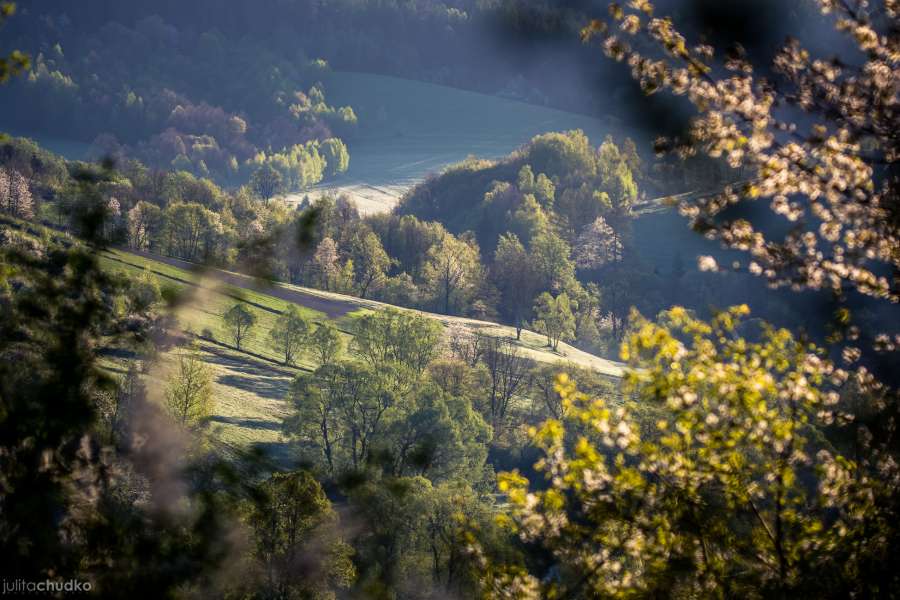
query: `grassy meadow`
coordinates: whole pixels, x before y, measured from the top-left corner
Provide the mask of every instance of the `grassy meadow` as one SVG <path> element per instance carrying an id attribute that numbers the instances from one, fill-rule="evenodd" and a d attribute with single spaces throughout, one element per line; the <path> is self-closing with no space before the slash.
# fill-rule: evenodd
<path id="1" fill-rule="evenodd" d="M 369 311 L 387 308 L 383 303 L 279 283 L 269 288 L 254 289 L 255 282 L 247 277 L 245 287 L 223 282 L 222 277 L 237 275 L 215 270 L 188 270 L 147 256 L 111 249 L 102 253 L 100 261 L 104 269 L 134 276 L 150 271 L 162 287 L 177 291 L 180 300 L 173 311 L 180 331 L 196 339 L 201 358 L 212 369 L 214 406 L 209 425 L 214 443 L 220 444 L 226 455 L 255 448 L 261 450 L 274 467 L 291 466 L 292 454 L 289 443 L 281 435 L 281 421 L 289 409 L 285 400 L 291 381 L 299 372 L 315 368 L 315 363 L 309 355 L 298 356 L 296 366 L 285 366 L 267 336 L 279 313 L 293 303 L 272 294 L 294 292 L 311 303 L 330 303 L 346 311 L 349 306 L 354 309 L 333 319 L 349 349 L 353 321 Z M 525 330 L 517 344 L 521 352 L 539 362 L 572 364 L 595 369 L 610 377 L 621 375 L 620 365 L 561 343 L 559 352 L 548 351 L 545 336 Z M 238 302 L 242 302 L 257 316 L 257 323 L 240 351 L 235 348 L 222 320 L 222 314 Z M 429 313 L 419 313 L 440 321 L 447 331 L 450 326 L 460 326 L 474 332 L 513 339 L 516 335 L 514 328 L 477 320 Z M 149 388 L 164 390 L 166 374 L 173 367 L 178 347 L 162 354 L 159 367 L 151 370 Z M 124 374 L 133 355 L 126 352 L 106 352 L 103 359 L 103 366 L 115 374 Z M 306 318 L 317 323 L 329 318 L 327 314 L 300 303 L 294 303 Z"/>

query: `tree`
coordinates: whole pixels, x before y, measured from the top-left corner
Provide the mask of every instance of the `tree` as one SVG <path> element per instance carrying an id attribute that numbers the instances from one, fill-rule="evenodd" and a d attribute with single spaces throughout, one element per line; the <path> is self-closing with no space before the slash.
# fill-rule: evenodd
<path id="1" fill-rule="evenodd" d="M 258 321 L 256 315 L 242 303 L 238 302 L 225 312 L 223 316 L 223 320 L 226 328 L 229 332 L 237 349 L 241 350 L 242 344 L 249 337 L 250 331 Z"/>
<path id="2" fill-rule="evenodd" d="M 138 202 L 127 212 L 126 225 L 128 243 L 131 248 L 142 250 L 155 249 L 160 243 L 165 222 L 162 210 L 156 205 L 142 200 Z"/>
<path id="3" fill-rule="evenodd" d="M 18 242 L 0 245 L 0 411 L 4 416 L 0 436 L 0 477 L 4 482 L 0 523 L 0 549 L 5 577 L 44 582 L 50 572 L 57 581 L 91 581 L 92 592 L 101 596 L 166 597 L 206 584 L 221 572 L 225 556 L 231 554 L 234 529 L 220 518 L 230 511 L 223 500 L 230 492 L 219 486 L 216 492 L 193 485 L 224 464 L 205 452 L 201 464 L 187 455 L 184 440 L 195 437 L 172 431 L 172 420 L 165 416 L 165 395 L 157 402 L 144 401 L 137 377 L 125 382 L 119 402 L 107 413 L 99 397 L 120 391 L 115 379 L 101 363 L 99 349 L 105 347 L 130 348 L 135 339 L 148 334 L 148 329 L 110 309 L 124 293 L 125 280 L 101 267 L 97 247 L 102 247 L 103 211 L 77 223 L 85 241 L 33 224 L 20 228 L 9 223 L 0 228 L 0 237 Z M 106 166 L 86 172 L 72 165 L 71 195 L 79 206 L 98 207 L 104 199 L 99 185 L 114 176 Z M 126 424 L 128 435 L 111 444 L 104 419 L 113 431 L 119 423 Z M 180 476 L 188 472 L 200 476 L 189 481 Z M 188 569 L 172 568 L 172 564 L 190 565 Z"/>
<path id="4" fill-rule="evenodd" d="M 355 271 L 355 286 L 361 298 L 366 298 L 369 292 L 379 289 L 383 284 L 386 277 L 386 271 L 391 267 L 391 261 L 384 249 L 378 236 L 373 231 L 366 231 L 355 237 L 352 247 L 351 254 Z"/>
<path id="5" fill-rule="evenodd" d="M 130 310 L 135 313 L 140 314 L 147 314 L 162 297 L 158 281 L 156 276 L 149 272 L 144 272 L 137 277 L 130 280 L 127 295 Z"/>
<path id="6" fill-rule="evenodd" d="M 333 597 L 336 590 L 349 588 L 355 579 L 355 568 L 351 559 L 353 552 L 352 548 L 342 540 L 337 529 L 338 519 L 321 486 L 308 471 L 297 471 L 289 473 L 276 473 L 258 487 L 254 502 L 249 510 L 248 521 L 253 530 L 256 543 L 255 552 L 265 571 L 264 587 L 272 597 L 314 599 Z"/>
<path id="7" fill-rule="evenodd" d="M 526 387 L 528 374 L 533 366 L 533 362 L 521 354 L 516 346 L 504 339 L 495 337 L 485 339 L 485 347 L 482 357 L 482 362 L 485 366 L 490 379 L 489 409 L 490 421 L 495 438 L 499 438 L 504 429 L 509 409 L 514 396 Z"/>
<path id="8" fill-rule="evenodd" d="M 349 153 L 345 144 L 339 138 L 328 138 L 322 142 L 319 149 L 326 163 L 327 174 L 331 177 L 348 170 L 350 158 Z"/>
<path id="9" fill-rule="evenodd" d="M 318 245 L 312 261 L 317 284 L 323 289 L 327 291 L 334 288 L 340 272 L 339 257 L 337 245 L 333 239 L 329 237 L 325 237 Z"/>
<path id="10" fill-rule="evenodd" d="M 524 165 L 520 170 L 518 175 L 517 186 L 522 193 L 527 195 L 532 194 L 540 204 L 543 209 L 548 210 L 552 208 L 556 189 L 554 184 L 545 174 L 541 173 L 535 177 L 531 168 L 529 165 Z"/>
<path id="11" fill-rule="evenodd" d="M 571 257 L 571 249 L 568 243 L 554 231 L 549 230 L 542 233 L 533 239 L 530 247 L 529 258 L 538 278 L 539 289 L 558 293 L 573 289 L 578 285 L 575 275 L 575 267 Z"/>
<path id="12" fill-rule="evenodd" d="M 432 359 L 436 357 L 440 347 L 442 328 L 436 321 L 410 312 L 389 308 L 367 314 L 356 320 L 354 330 L 353 349 L 362 359 L 375 369 L 387 364 L 395 363 L 409 370 L 416 377 L 422 373 Z"/>
<path id="13" fill-rule="evenodd" d="M 178 353 L 178 359 L 177 369 L 173 374 L 165 391 L 165 398 L 166 408 L 179 425 L 186 427 L 198 425 L 211 414 L 212 407 L 212 380 L 210 371 L 200 356 L 196 348 L 192 348 Z"/>
<path id="14" fill-rule="evenodd" d="M 515 234 L 508 233 L 500 237 L 494 257 L 492 269 L 494 275 L 493 279 L 496 283 L 501 295 L 501 314 L 508 319 L 516 328 L 516 340 L 520 339 L 522 330 L 531 315 L 533 299 L 539 290 L 538 277 L 525 249 Z"/>
<path id="15" fill-rule="evenodd" d="M 456 479 L 477 480 L 482 475 L 484 463 L 487 456 L 487 445 L 491 439 L 490 428 L 472 407 L 469 399 L 448 397 L 439 389 L 432 385 L 416 390 L 411 399 L 398 403 L 382 436 L 374 442 L 379 448 L 382 462 L 387 472 L 395 477 L 406 476 L 423 476 L 434 482 Z"/>
<path id="16" fill-rule="evenodd" d="M 537 299 L 534 309 L 536 319 L 533 325 L 537 331 L 546 335 L 548 340 L 548 346 L 556 352 L 560 341 L 573 339 L 575 332 L 575 319 L 568 295 L 564 292 L 555 297 L 545 291 Z"/>
<path id="17" fill-rule="evenodd" d="M 250 184 L 253 189 L 260 198 L 263 199 L 265 204 L 268 205 L 269 200 L 280 191 L 283 185 L 283 179 L 281 174 L 269 164 L 267 163 L 257 169 L 251 177 Z"/>
<path id="18" fill-rule="evenodd" d="M 27 181 L 19 172 L 14 170 L 10 173 L 0 167 L 0 209 L 13 216 L 23 219 L 30 219 L 34 217 L 34 201 Z"/>
<path id="19" fill-rule="evenodd" d="M 894 485 L 881 479 L 861 477 L 861 465 L 821 439 L 821 432 L 840 415 L 838 386 L 847 376 L 827 361 L 819 349 L 794 339 L 787 330 L 764 326 L 759 341 L 748 341 L 735 333 L 748 309 L 744 305 L 719 314 L 709 323 L 698 320 L 678 306 L 664 314 L 667 327 L 641 320 L 621 351 L 630 366 L 625 389 L 636 401 L 615 409 L 607 400 L 579 393 L 571 379 L 561 374 L 556 383 L 565 411 L 560 420 L 550 419 L 530 434 L 542 454 L 538 468 L 547 475 L 547 487 L 536 491 L 519 473 L 502 474 L 499 484 L 513 506 L 513 518 L 522 540 L 538 543 L 553 556 L 561 577 L 538 579 L 522 571 L 501 570 L 486 576 L 488 588 L 511 580 L 547 595 L 570 595 L 576 588 L 589 596 L 612 597 L 661 593 L 690 596 L 787 597 L 845 596 L 853 589 L 873 589 L 897 580 L 895 574 L 880 582 L 878 562 L 898 542 L 893 526 L 873 539 L 868 530 L 872 522 L 881 522 L 894 509 L 878 500 Z M 646 420 L 637 415 L 653 407 Z"/>
<path id="20" fill-rule="evenodd" d="M 343 351 L 344 343 L 337 328 L 329 321 L 325 321 L 318 325 L 310 340 L 310 348 L 317 362 L 321 366 L 333 364 Z"/>
<path id="21" fill-rule="evenodd" d="M 451 234 L 445 232 L 438 243 L 434 245 L 428 250 L 426 262 L 423 269 L 423 276 L 430 290 L 436 305 L 444 314 L 456 314 L 465 306 L 474 295 L 479 286 L 482 276 L 482 271 L 477 244 L 474 239 L 468 238 L 458 239 Z"/>
<path id="22" fill-rule="evenodd" d="M 600 181 L 600 188 L 606 201 L 605 216 L 617 226 L 621 226 L 622 222 L 631 217 L 632 207 L 638 196 L 638 189 L 631 168 L 636 158 L 621 150 L 614 142 L 611 136 L 607 136 L 598 149 L 598 174 Z"/>
<path id="23" fill-rule="evenodd" d="M 385 367 L 376 370 L 361 362 L 347 361 L 326 363 L 310 375 L 299 375 L 292 388 L 291 399 L 295 411 L 285 422 L 285 431 L 313 448 L 324 460 L 330 475 L 342 474 L 348 469 L 358 471 L 368 462 L 374 444 L 381 434 L 386 413 L 395 403 L 396 397 L 385 385 Z"/>
<path id="24" fill-rule="evenodd" d="M 680 157 L 702 153 L 744 173 L 748 181 L 680 202 L 680 211 L 690 218 L 695 229 L 722 240 L 727 246 L 751 254 L 745 269 L 775 285 L 818 289 L 829 288 L 839 295 L 848 289 L 897 302 L 897 283 L 880 274 L 881 266 L 900 267 L 900 255 L 893 251 L 898 242 L 896 155 L 898 151 L 897 121 L 893 47 L 898 14 L 892 2 L 870 7 L 868 2 L 822 0 L 818 3 L 823 14 L 835 14 L 835 28 L 850 35 L 858 53 L 828 62 L 814 58 L 793 37 L 777 55 L 773 67 L 762 77 L 740 47 L 727 54 L 722 73 L 713 70 L 714 49 L 704 44 L 691 46 L 668 19 L 654 17 L 651 2 L 632 3 L 632 8 L 614 10 L 612 27 L 598 19 L 583 31 L 585 38 L 602 35 L 604 50 L 612 58 L 633 65 L 633 75 L 647 93 L 663 91 L 686 96 L 698 113 L 685 139 L 657 139 L 657 151 L 674 150 Z M 794 224 L 780 240 L 774 237 L 776 229 L 755 225 L 742 212 L 736 217 L 726 210 L 743 201 L 759 204 L 761 198 L 769 198 L 771 211 Z M 628 42 L 632 38 L 651 41 L 647 48 Z M 776 108 L 787 107 L 784 117 L 775 114 Z"/>
<path id="25" fill-rule="evenodd" d="M 275 349 L 284 356 L 284 364 L 293 365 L 296 354 L 309 344 L 310 324 L 300 313 L 296 306 L 291 305 L 280 314 L 270 332 L 270 338 Z"/>
<path id="26" fill-rule="evenodd" d="M 353 489 L 350 501 L 355 514 L 365 525 L 366 534 L 359 541 L 360 560 L 369 565 L 382 589 L 394 589 L 406 591 L 405 596 L 413 597 L 422 584 L 419 580 L 407 582 L 407 573 L 416 566 L 411 561 L 428 560 L 428 556 L 419 554 L 420 543 L 423 539 L 432 485 L 425 477 L 403 477 L 369 481 Z"/>
<path id="27" fill-rule="evenodd" d="M 204 240 L 208 238 L 210 234 L 214 234 L 220 222 L 219 216 L 198 203 L 174 202 L 167 207 L 164 212 L 166 236 L 168 240 L 168 252 L 173 255 L 189 261 L 194 261 L 201 257 L 204 249 Z"/>
<path id="28" fill-rule="evenodd" d="M 622 260 L 624 251 L 620 237 L 601 215 L 596 220 L 583 230 L 576 240 L 574 251 L 576 266 L 582 269 L 593 269 Z"/>
<path id="29" fill-rule="evenodd" d="M 507 218 L 508 226 L 507 235 L 512 234 L 519 236 L 523 243 L 530 246 L 532 242 L 536 237 L 550 229 L 549 219 L 547 213 L 532 194 L 527 194 L 521 197 L 521 203 Z"/>
<path id="30" fill-rule="evenodd" d="M 535 171 L 545 173 L 551 178 L 557 178 L 561 181 L 568 181 L 593 177 L 596 172 L 596 160 L 594 151 L 586 135 L 580 129 L 566 132 L 550 132 L 534 137 L 525 149 L 526 161 Z"/>
<path id="31" fill-rule="evenodd" d="M 463 399 L 474 405 L 480 404 L 489 385 L 485 367 L 480 364 L 473 365 L 459 358 L 439 358 L 428 365 L 428 379 L 449 396 Z"/>
<path id="32" fill-rule="evenodd" d="M 453 323 L 448 327 L 446 336 L 447 340 L 447 345 L 453 356 L 461 361 L 471 368 L 475 368 L 478 364 L 484 351 L 488 336 L 478 332 L 473 331 L 469 328 L 459 323 Z"/>

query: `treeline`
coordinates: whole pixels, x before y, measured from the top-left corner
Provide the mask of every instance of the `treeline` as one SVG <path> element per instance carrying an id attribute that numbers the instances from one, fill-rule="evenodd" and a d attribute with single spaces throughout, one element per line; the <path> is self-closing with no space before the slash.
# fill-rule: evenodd
<path id="1" fill-rule="evenodd" d="M 609 138 L 596 148 L 578 131 L 539 135 L 508 158 L 499 162 L 469 160 L 413 188 L 395 213 L 362 216 L 346 198 L 322 197 L 301 202 L 296 209 L 271 198 L 289 182 L 313 177 L 333 164 L 346 166 L 348 158 L 340 141 L 310 142 L 285 154 L 258 154 L 250 183 L 231 192 L 186 171 L 150 169 L 137 161 L 124 159 L 111 179 L 100 184 L 105 240 L 132 248 L 233 269 L 293 283 L 436 312 L 494 320 L 543 333 L 552 349 L 567 341 L 594 352 L 609 352 L 626 331 L 631 306 L 654 315 L 671 299 L 704 312 L 715 300 L 739 295 L 734 288 L 724 290 L 682 260 L 676 248 L 662 264 L 644 259 L 646 246 L 665 245 L 667 240 L 635 236 L 635 204 L 640 202 L 639 181 L 658 186 L 659 169 L 645 169 L 629 140 L 619 145 Z M 25 140 L 15 139 L 0 144 L 0 165 L 23 174 L 33 194 L 34 214 L 55 225 L 77 229 L 85 211 L 74 200 L 72 174 L 97 167 L 63 160 Z M 745 294 L 767 293 L 769 317 L 797 314 L 776 295 L 748 287 Z"/>
<path id="2" fill-rule="evenodd" d="M 346 163 L 315 153 L 313 145 L 351 135 L 357 120 L 351 107 L 329 106 L 318 78 L 328 65 L 301 55 L 277 56 L 267 51 L 264 43 L 247 37 L 239 43 L 227 43 L 222 33 L 210 32 L 199 37 L 189 35 L 153 16 L 131 25 L 110 22 L 86 35 L 64 12 L 45 14 L 37 6 L 19 10 L 26 14 L 13 22 L 17 30 L 6 38 L 33 57 L 30 73 L 10 83 L 0 105 L 16 116 L 16 129 L 78 140 L 93 140 L 94 154 L 137 158 L 155 168 L 183 170 L 232 185 L 246 183 L 261 158 L 277 160 L 285 169 L 285 184 L 292 190 L 302 189 L 346 168 Z"/>
<path id="3" fill-rule="evenodd" d="M 209 180 L 184 171 L 155 171 L 134 160 L 124 160 L 111 180 L 100 184 L 106 241 L 137 249 L 241 270 L 302 285 L 448 314 L 495 320 L 544 333 L 552 349 L 569 340 L 594 351 L 605 351 L 623 334 L 631 305 L 652 314 L 661 309 L 666 281 L 638 258 L 631 230 L 641 164 L 632 144 L 626 141 L 621 148 L 609 139 L 595 149 L 581 132 L 541 134 L 504 162 L 468 161 L 413 189 L 397 212 L 363 217 L 347 199 L 322 197 L 293 209 L 271 198 L 286 181 L 308 177 L 298 157 L 310 152 L 320 169 L 334 162 L 345 165 L 347 158 L 340 142 L 311 143 L 294 149 L 291 155 L 258 155 L 259 166 L 249 185 L 228 193 Z M 94 167 L 64 161 L 24 140 L 12 140 L 3 145 L 3 162 L 30 173 L 32 186 L 51 203 L 35 213 L 58 226 L 77 228 L 83 209 L 73 202 L 70 172 Z M 675 277 L 689 277 L 684 267 Z"/>
<path id="4" fill-rule="evenodd" d="M 584 16 L 578 3 L 555 4 L 528 0 L 476 1 L 359 2 L 354 0 L 322 3 L 302 0 L 261 5 L 251 2 L 232 2 L 226 12 L 215 2 L 196 2 L 189 6 L 176 2 L 95 3 L 76 12 L 63 2 L 20 3 L 21 23 L 13 23 L 22 39 L 40 40 L 37 50 L 45 53 L 58 42 L 69 52 L 81 47 L 73 31 L 124 34 L 124 30 L 166 29 L 165 41 L 179 46 L 182 54 L 195 61 L 237 45 L 284 71 L 285 64 L 321 57 L 339 69 L 387 74 L 487 92 L 502 93 L 525 100 L 583 111 L 589 107 L 563 75 L 579 68 L 595 71 L 597 64 L 591 52 L 577 43 L 576 35 Z M 526 67 L 521 55 L 536 55 L 547 47 L 566 50 L 559 56 L 542 55 L 536 66 Z M 234 80 L 265 84 L 264 78 L 241 70 Z M 154 59 L 133 51 L 127 55 L 134 65 Z M 223 90 L 230 94 L 238 85 L 221 81 Z M 254 85 L 248 85 L 238 98 L 250 95 Z M 33 51 L 35 45 L 19 42 L 19 46 Z M 199 78 L 197 86 L 205 86 L 210 77 Z M 208 95 L 196 96 L 214 104 Z"/>

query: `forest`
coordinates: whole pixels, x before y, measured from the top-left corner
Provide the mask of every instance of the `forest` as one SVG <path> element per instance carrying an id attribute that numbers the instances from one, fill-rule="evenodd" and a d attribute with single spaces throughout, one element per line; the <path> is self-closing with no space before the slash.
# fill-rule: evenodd
<path id="1" fill-rule="evenodd" d="M 900 442 L 897 437 L 900 276 L 900 216 L 897 127 L 900 109 L 900 6 L 889 0 L 806 0 L 788 8 L 777 2 L 488 0 L 139 2 L 0 1 L 0 407 L 0 575 L 3 595 L 256 599 L 633 598 L 893 598 L 900 595 Z"/>

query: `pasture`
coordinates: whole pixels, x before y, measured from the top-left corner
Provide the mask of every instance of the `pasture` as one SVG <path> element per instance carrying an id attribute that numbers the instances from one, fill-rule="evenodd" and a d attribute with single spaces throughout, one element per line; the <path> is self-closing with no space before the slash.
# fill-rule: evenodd
<path id="1" fill-rule="evenodd" d="M 313 323 L 331 318 L 342 333 L 346 346 L 350 348 L 354 320 L 367 312 L 389 307 L 382 303 L 279 283 L 264 285 L 248 277 L 215 269 L 190 269 L 181 261 L 111 249 L 102 253 L 101 264 L 106 270 L 135 276 L 145 272 L 153 273 L 160 285 L 178 291 L 179 301 L 173 310 L 180 332 L 196 338 L 200 355 L 212 371 L 214 408 L 209 424 L 212 440 L 228 455 L 259 448 L 274 467 L 289 467 L 292 460 L 290 445 L 281 435 L 281 422 L 288 410 L 285 398 L 292 380 L 298 373 L 315 368 L 315 363 L 309 355 L 299 356 L 296 366 L 283 366 L 267 335 L 278 314 L 293 303 Z M 620 364 L 587 353 L 562 343 L 559 352 L 548 351 L 545 336 L 525 330 L 517 346 L 521 352 L 539 362 L 569 364 L 592 368 L 610 377 L 619 377 L 622 373 Z M 223 323 L 222 314 L 237 302 L 241 302 L 258 317 L 252 334 L 239 351 L 235 348 Z M 437 319 L 446 328 L 458 326 L 473 332 L 512 339 L 516 336 L 513 328 L 483 321 L 416 311 L 429 318 Z M 104 353 L 103 365 L 112 372 L 123 375 L 133 357 L 129 352 Z M 172 364 L 177 347 L 160 355 L 160 367 L 150 377 L 159 379 L 152 388 L 164 389 L 163 375 Z"/>

